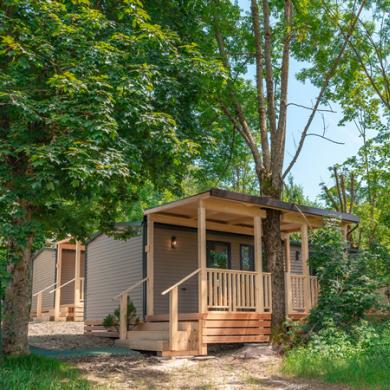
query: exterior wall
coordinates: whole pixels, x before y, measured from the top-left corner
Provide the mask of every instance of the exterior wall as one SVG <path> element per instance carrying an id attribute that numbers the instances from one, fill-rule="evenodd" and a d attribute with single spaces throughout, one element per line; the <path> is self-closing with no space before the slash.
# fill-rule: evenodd
<path id="1" fill-rule="evenodd" d="M 71 280 L 75 277 L 75 250 L 62 250 L 62 260 L 61 281 L 61 285 Z M 68 304 L 74 304 L 74 293 L 75 287 L 74 283 L 70 283 L 69 285 L 65 286 L 61 289 L 61 305 Z M 84 268 L 85 254 L 82 250 L 80 258 L 80 276 L 83 277 L 84 275 Z"/>
<path id="2" fill-rule="evenodd" d="M 107 314 L 111 313 L 119 307 L 119 300 L 113 300 L 113 297 L 133 284 L 143 279 L 142 242 L 142 236 L 133 237 L 127 240 L 116 240 L 105 235 L 100 235 L 88 244 L 87 249 L 86 274 L 85 309 L 85 320 L 102 320 Z M 141 286 L 130 292 L 130 298 L 136 307 L 138 316 L 142 319 L 143 313 L 143 287 Z"/>
<path id="3" fill-rule="evenodd" d="M 155 230 L 154 251 L 155 264 L 154 265 L 154 310 L 155 314 L 164 314 L 169 312 L 169 295 L 162 296 L 160 293 L 193 271 L 198 268 L 197 261 L 197 235 L 196 231 L 189 231 L 188 229 L 170 228 L 156 226 Z M 193 277 L 182 285 L 179 291 L 179 312 L 184 313 L 197 312 L 198 308 L 197 277 Z M 253 244 L 253 239 L 245 236 L 237 236 L 211 233 L 207 232 L 207 240 L 212 240 L 230 243 L 231 251 L 231 269 L 240 270 L 240 244 Z M 177 241 L 176 248 L 171 248 L 171 236 L 175 236 Z"/>
<path id="4" fill-rule="evenodd" d="M 290 255 L 291 273 L 296 274 L 303 274 L 303 266 L 301 254 L 301 249 L 300 245 L 295 243 L 291 243 L 290 246 Z"/>
<path id="5" fill-rule="evenodd" d="M 33 271 L 32 294 L 33 294 L 53 284 L 55 281 L 56 252 L 55 249 L 45 248 L 33 259 Z M 43 293 L 42 302 L 43 309 L 49 309 L 54 307 L 54 294 L 49 294 L 50 289 Z M 32 310 L 36 310 L 36 303 L 37 297 L 32 297 Z"/>

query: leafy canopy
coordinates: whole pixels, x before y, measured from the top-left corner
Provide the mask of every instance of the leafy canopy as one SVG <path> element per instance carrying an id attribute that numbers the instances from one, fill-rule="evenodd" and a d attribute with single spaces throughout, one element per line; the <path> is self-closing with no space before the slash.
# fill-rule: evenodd
<path id="1" fill-rule="evenodd" d="M 97 227 L 104 230 L 135 198 L 137 191 L 149 178 L 156 187 L 176 184 L 180 179 L 183 164 L 191 158 L 196 146 L 186 135 L 187 127 L 181 127 L 171 114 L 169 103 L 165 108 L 162 102 L 180 96 L 181 78 L 207 73 L 210 68 L 191 45 L 180 45 L 176 35 L 163 30 L 152 22 L 139 1 L 21 1 L 5 0 L 0 7 L 0 141 L 0 236 L 24 239 L 27 232 L 84 235 Z"/>

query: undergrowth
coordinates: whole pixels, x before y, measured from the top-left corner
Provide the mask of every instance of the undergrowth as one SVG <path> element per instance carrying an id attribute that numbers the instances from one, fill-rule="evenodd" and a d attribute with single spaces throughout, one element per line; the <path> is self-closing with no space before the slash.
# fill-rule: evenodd
<path id="1" fill-rule="evenodd" d="M 342 330 L 330 325 L 311 337 L 310 341 L 305 345 L 294 349 L 288 352 L 283 362 L 283 371 L 287 374 L 310 378 L 317 378 L 329 383 L 341 383 L 349 385 L 355 388 L 390 390 L 390 321 L 375 324 L 371 324 L 365 321 L 361 322 L 349 330 Z"/>
<path id="2" fill-rule="evenodd" d="M 66 363 L 43 357 L 31 355 L 19 357 L 0 357 L 0 389 L 15 390 L 55 390 L 59 389 L 74 390 L 88 390 L 92 388 L 87 380 L 83 378 L 79 370 Z"/>

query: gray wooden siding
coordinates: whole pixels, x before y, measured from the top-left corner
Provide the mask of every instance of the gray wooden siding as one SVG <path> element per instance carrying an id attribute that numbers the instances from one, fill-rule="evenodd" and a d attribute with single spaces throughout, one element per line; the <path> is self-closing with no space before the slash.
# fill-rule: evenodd
<path id="1" fill-rule="evenodd" d="M 33 275 L 32 292 L 33 294 L 49 286 L 55 282 L 56 251 L 53 249 L 45 248 L 34 258 L 33 263 Z M 48 294 L 51 289 L 44 292 L 42 300 L 44 309 L 51 309 L 54 305 L 54 294 Z M 32 310 L 36 310 L 36 297 L 32 297 Z"/>
<path id="2" fill-rule="evenodd" d="M 143 278 L 142 265 L 142 236 L 131 238 L 126 241 L 114 239 L 105 235 L 101 235 L 88 244 L 87 249 L 86 275 L 87 279 L 86 283 L 85 320 L 101 320 L 108 314 L 113 312 L 119 305 L 119 301 L 111 299 L 119 293 Z M 143 317 L 143 289 L 141 285 L 130 293 L 130 298 L 136 306 L 138 317 Z"/>
<path id="3" fill-rule="evenodd" d="M 296 274 L 303 274 L 303 266 L 301 254 L 301 249 L 300 245 L 292 244 L 290 246 L 290 255 L 291 273 Z"/>
<path id="4" fill-rule="evenodd" d="M 154 254 L 155 258 L 154 273 L 154 308 L 155 314 L 161 314 L 168 313 L 169 305 L 169 299 L 168 295 L 162 296 L 160 293 L 193 271 L 198 268 L 197 261 L 197 233 L 183 229 L 169 229 L 156 227 L 154 237 Z M 198 306 L 197 277 L 193 277 L 182 285 L 179 291 L 179 311 L 183 313 L 197 312 Z M 208 233 L 207 240 L 212 240 L 230 243 L 231 249 L 231 263 L 232 269 L 240 270 L 240 244 L 253 244 L 253 239 L 241 236 L 233 236 Z M 171 237 L 175 235 L 177 243 L 176 248 L 171 248 Z"/>

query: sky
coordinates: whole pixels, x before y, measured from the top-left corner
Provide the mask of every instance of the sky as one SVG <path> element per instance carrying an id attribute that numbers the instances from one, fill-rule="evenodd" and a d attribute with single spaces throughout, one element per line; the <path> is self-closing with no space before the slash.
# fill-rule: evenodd
<path id="1" fill-rule="evenodd" d="M 314 136 L 307 137 L 302 151 L 297 162 L 291 172 L 296 183 L 302 185 L 305 193 L 311 200 L 315 200 L 320 192 L 320 182 L 331 183 L 328 167 L 341 162 L 354 155 L 363 143 L 354 124 L 350 123 L 344 126 L 337 126 L 341 116 L 341 111 L 337 104 L 332 104 L 332 108 L 337 113 L 325 113 L 324 117 L 327 128 L 326 136 L 337 141 L 345 143 L 341 146 Z M 288 113 L 286 147 L 286 166 L 291 159 L 296 149 L 296 145 L 299 141 L 301 131 L 306 123 L 311 111 L 289 105 Z M 290 76 L 288 102 L 309 106 L 313 104 L 318 94 L 318 88 L 307 82 L 304 84 L 296 79 L 294 75 L 302 68 L 302 64 L 292 60 L 290 66 Z M 318 112 L 309 131 L 309 133 L 322 133 L 323 129 L 322 116 Z M 239 0 L 238 3 L 243 10 L 249 11 L 250 0 Z M 254 80 L 254 67 L 250 67 L 247 77 Z"/>

